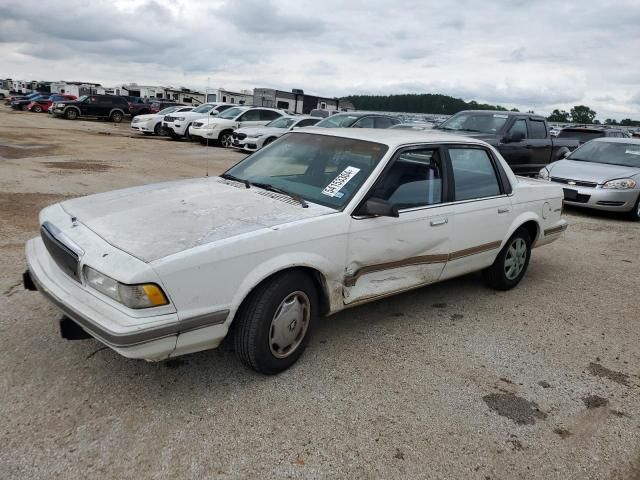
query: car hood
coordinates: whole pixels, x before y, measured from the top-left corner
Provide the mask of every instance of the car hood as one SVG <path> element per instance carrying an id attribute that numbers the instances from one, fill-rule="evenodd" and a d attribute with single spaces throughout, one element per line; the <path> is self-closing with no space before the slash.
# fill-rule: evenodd
<path id="1" fill-rule="evenodd" d="M 173 112 L 169 114 L 168 115 L 168 116 L 175 117 L 183 117 L 188 120 L 192 120 L 205 119 L 210 115 L 207 113 L 183 112 L 175 113 L 177 112 Z M 212 119 L 216 117 L 211 117 Z"/>
<path id="2" fill-rule="evenodd" d="M 157 118 L 161 118 L 165 116 L 166 115 L 150 114 L 144 114 L 142 115 L 138 115 L 134 118 L 138 119 L 139 122 L 145 121 Z"/>
<path id="3" fill-rule="evenodd" d="M 218 177 L 203 178 L 149 185 L 88 196 L 62 202 L 61 206 L 70 216 L 86 226 L 112 245 L 146 262 L 150 262 L 191 248 L 263 229 L 332 213 L 333 209 L 310 203 L 308 209 L 284 196 L 255 187 L 248 189 L 242 184 L 225 180 Z"/>
<path id="4" fill-rule="evenodd" d="M 551 176 L 566 179 L 594 182 L 601 184 L 609 180 L 621 178 L 626 178 L 640 174 L 640 168 L 636 168 L 625 166 L 579 161 L 573 161 L 569 159 L 565 159 L 556 162 L 547 167 Z"/>

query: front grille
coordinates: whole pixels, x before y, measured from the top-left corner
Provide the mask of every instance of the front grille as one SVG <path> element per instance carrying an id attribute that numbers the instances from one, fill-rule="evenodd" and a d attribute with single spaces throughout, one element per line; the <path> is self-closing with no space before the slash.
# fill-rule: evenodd
<path id="1" fill-rule="evenodd" d="M 565 201 L 577 203 L 586 203 L 590 200 L 590 195 L 580 194 L 579 193 L 574 196 L 568 196 L 566 192 L 565 191 L 564 199 Z"/>
<path id="2" fill-rule="evenodd" d="M 621 206 L 625 204 L 625 202 L 615 201 L 599 201 L 598 200 L 597 205 L 604 206 Z"/>
<path id="3" fill-rule="evenodd" d="M 555 182 L 569 185 L 590 188 L 594 188 L 597 186 L 597 182 L 590 182 L 575 180 L 567 179 L 556 177 L 551 177 L 551 181 Z M 572 182 L 571 184 L 569 183 Z"/>
<path id="4" fill-rule="evenodd" d="M 164 117 L 164 121 L 169 122 L 171 122 L 175 120 L 175 117 L 169 116 L 168 115 Z"/>
<path id="5" fill-rule="evenodd" d="M 47 250 L 60 269 L 75 280 L 79 282 L 79 255 L 66 245 L 59 240 L 55 236 L 57 229 L 52 225 L 47 222 L 41 226 L 41 237 Z"/>

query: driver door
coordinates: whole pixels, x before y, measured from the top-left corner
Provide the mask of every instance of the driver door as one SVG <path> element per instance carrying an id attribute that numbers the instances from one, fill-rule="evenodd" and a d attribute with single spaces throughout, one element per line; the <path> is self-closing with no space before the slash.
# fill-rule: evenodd
<path id="1" fill-rule="evenodd" d="M 436 282 L 440 277 L 449 257 L 451 228 L 449 217 L 453 210 L 448 201 L 449 196 L 444 165 L 440 149 L 436 147 L 412 147 L 399 151 L 365 198 L 378 198 L 395 205 L 399 212 L 399 217 L 383 217 L 359 216 L 356 211 L 351 221 L 347 254 L 347 268 L 344 283 L 344 304 L 351 304 Z"/>

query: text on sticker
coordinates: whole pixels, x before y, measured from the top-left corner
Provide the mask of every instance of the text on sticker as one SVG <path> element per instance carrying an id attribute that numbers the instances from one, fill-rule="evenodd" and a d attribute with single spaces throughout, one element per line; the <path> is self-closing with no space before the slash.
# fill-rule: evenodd
<path id="1" fill-rule="evenodd" d="M 321 193 L 331 197 L 335 197 L 338 192 L 360 171 L 360 169 L 352 166 L 348 166 L 331 181 L 324 189 Z"/>
<path id="2" fill-rule="evenodd" d="M 626 150 L 625 153 L 626 154 L 636 155 L 640 155 L 640 150 Z"/>

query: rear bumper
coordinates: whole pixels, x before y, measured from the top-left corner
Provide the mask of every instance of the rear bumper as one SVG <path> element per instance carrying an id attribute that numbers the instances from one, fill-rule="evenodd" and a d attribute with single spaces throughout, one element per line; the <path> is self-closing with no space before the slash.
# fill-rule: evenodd
<path id="1" fill-rule="evenodd" d="M 51 259 L 41 239 L 35 238 L 28 242 L 26 248 L 27 261 L 29 270 L 23 276 L 24 287 L 30 291 L 36 289 L 50 302 L 93 337 L 126 357 L 150 360 L 162 360 L 175 353 L 179 336 L 202 332 L 204 337 L 189 335 L 196 342 L 206 342 L 208 348 L 216 347 L 226 333 L 226 327 L 223 325 L 229 314 L 226 310 L 181 320 L 176 313 L 168 314 L 142 319 L 131 317 L 88 293 L 83 286 L 65 274 Z M 188 350 L 189 345 L 182 346 L 182 350 Z"/>

